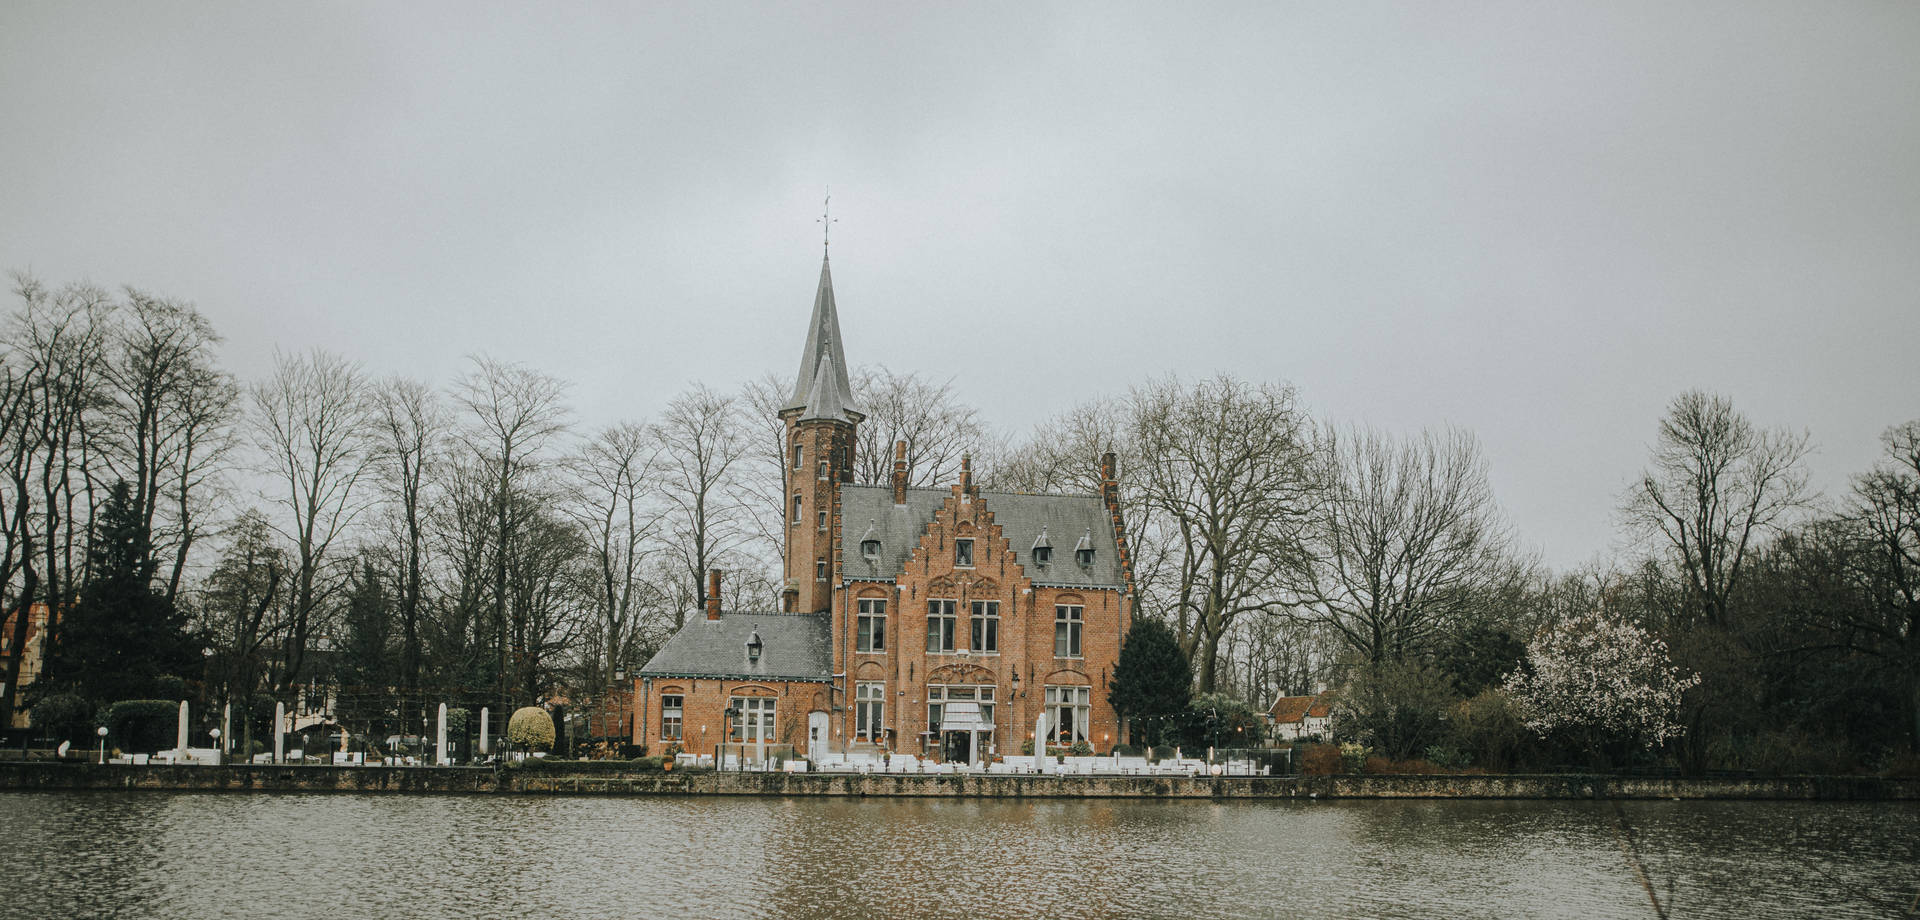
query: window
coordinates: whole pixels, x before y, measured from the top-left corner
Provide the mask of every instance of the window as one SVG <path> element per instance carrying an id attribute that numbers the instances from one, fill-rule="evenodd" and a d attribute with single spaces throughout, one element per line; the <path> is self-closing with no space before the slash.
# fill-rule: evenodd
<path id="1" fill-rule="evenodd" d="M 999 605 L 997 601 L 974 601 L 971 605 L 971 640 L 970 647 L 975 653 L 998 654 Z"/>
<path id="2" fill-rule="evenodd" d="M 862 741 L 876 741 L 883 738 L 884 710 L 884 682 L 861 682 L 856 685 L 855 722 L 855 739 Z"/>
<path id="3" fill-rule="evenodd" d="M 955 544 L 955 566 L 968 567 L 973 566 L 973 539 L 956 539 Z"/>
<path id="4" fill-rule="evenodd" d="M 1094 559 L 1094 551 L 1090 548 L 1076 550 L 1076 561 L 1079 566 L 1083 568 L 1089 568 L 1093 565 Z"/>
<path id="5" fill-rule="evenodd" d="M 803 462 L 802 458 L 803 454 L 803 445 L 797 442 L 792 445 L 793 457 L 792 461 L 793 469 L 798 470 L 802 468 Z"/>
<path id="6" fill-rule="evenodd" d="M 1081 658 L 1081 643 L 1083 620 L 1083 608 L 1078 605 L 1060 605 L 1056 607 L 1055 626 L 1055 643 L 1054 656 L 1058 658 Z"/>
<path id="7" fill-rule="evenodd" d="M 1070 744 L 1088 740 L 1088 728 L 1090 720 L 1090 687 L 1048 686 L 1046 690 L 1046 711 L 1049 719 L 1050 739 L 1053 743 Z"/>
<path id="8" fill-rule="evenodd" d="M 862 541 L 861 546 L 861 553 L 863 557 L 869 561 L 877 561 L 880 551 L 880 541 L 873 539 L 867 539 Z"/>
<path id="9" fill-rule="evenodd" d="M 661 700 L 661 721 L 660 738 L 666 741 L 677 741 L 682 739 L 683 711 L 683 697 L 679 695 L 662 695 Z"/>
<path id="10" fill-rule="evenodd" d="M 886 600 L 881 599 L 860 599 L 858 603 L 856 650 L 863 653 L 877 653 L 885 651 Z"/>
<path id="11" fill-rule="evenodd" d="M 823 531 L 828 529 L 828 512 L 823 510 L 817 513 L 818 529 Z"/>
<path id="12" fill-rule="evenodd" d="M 1051 552 L 1052 548 L 1049 546 L 1035 546 L 1032 551 L 1032 561 L 1038 565 L 1046 565 L 1051 563 Z"/>
<path id="13" fill-rule="evenodd" d="M 817 478 L 822 480 L 829 479 L 829 464 L 823 460 L 818 464 L 817 471 Z"/>
<path id="14" fill-rule="evenodd" d="M 956 600 L 929 600 L 928 605 L 927 634 L 926 651 L 930 653 L 949 653 L 955 651 L 955 636 L 957 624 Z"/>
<path id="15" fill-rule="evenodd" d="M 991 685 L 928 685 L 928 730 L 937 735 L 941 729 L 945 703 L 951 701 L 978 701 L 981 720 L 990 723 L 994 722 L 995 687 Z"/>
<path id="16" fill-rule="evenodd" d="M 828 578 L 827 565 L 826 559 L 822 558 L 816 560 L 816 580 L 825 582 Z"/>
<path id="17" fill-rule="evenodd" d="M 733 742 L 773 742 L 776 699 L 770 698 L 746 698 L 734 697 L 731 702 L 733 713 L 729 729 L 729 740 Z"/>
<path id="18" fill-rule="evenodd" d="M 791 525 L 798 526 L 802 519 L 802 497 L 797 494 L 793 496 L 792 504 Z"/>

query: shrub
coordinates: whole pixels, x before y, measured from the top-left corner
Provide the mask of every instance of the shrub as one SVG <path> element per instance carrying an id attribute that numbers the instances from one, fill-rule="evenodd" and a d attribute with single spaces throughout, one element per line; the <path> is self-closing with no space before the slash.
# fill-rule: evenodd
<path id="1" fill-rule="evenodd" d="M 1471 761 L 1494 770 L 1511 771 L 1534 748 L 1534 736 L 1523 723 L 1519 712 L 1507 694 L 1499 690 L 1487 690 L 1459 704 L 1452 710 L 1446 746 L 1462 753 Z"/>
<path id="2" fill-rule="evenodd" d="M 1092 754 L 1093 750 L 1090 744 L 1086 741 L 1077 741 L 1069 748 L 1068 753 L 1073 756 L 1088 756 Z"/>
<path id="3" fill-rule="evenodd" d="M 1121 744 L 1116 746 L 1111 750 L 1114 755 L 1125 757 L 1131 757 L 1140 756 L 1140 749 L 1130 744 Z"/>
<path id="4" fill-rule="evenodd" d="M 1338 747 L 1343 773 L 1359 773 L 1363 771 L 1368 758 L 1372 755 L 1372 749 L 1357 743 L 1343 743 Z"/>
<path id="5" fill-rule="evenodd" d="M 82 697 L 70 693 L 56 693 L 43 698 L 32 706 L 31 713 L 33 724 L 57 740 L 78 742 L 91 739 L 93 710 Z"/>
<path id="6" fill-rule="evenodd" d="M 1329 744 L 1313 744 L 1302 747 L 1297 746 L 1295 750 L 1303 752 L 1299 755 L 1300 772 L 1304 775 L 1330 775 L 1344 771 L 1340 747 Z"/>
<path id="7" fill-rule="evenodd" d="M 1362 772 L 1378 775 L 1424 775 L 1444 772 L 1428 761 L 1419 759 L 1396 760 L 1375 755 L 1366 757 Z"/>
<path id="8" fill-rule="evenodd" d="M 179 703 L 167 700 L 127 700 L 114 703 L 107 709 L 106 724 L 110 733 L 109 742 L 112 747 L 124 751 L 146 753 L 172 748 L 177 740 Z"/>
<path id="9" fill-rule="evenodd" d="M 1444 770 L 1457 770 L 1471 766 L 1472 758 L 1468 752 L 1448 745 L 1430 745 L 1425 752 L 1425 760 L 1432 765 Z"/>
<path id="10" fill-rule="evenodd" d="M 523 707 L 512 713 L 505 738 L 508 744 L 531 750 L 547 750 L 553 745 L 556 735 L 553 720 L 548 712 L 538 707 Z"/>

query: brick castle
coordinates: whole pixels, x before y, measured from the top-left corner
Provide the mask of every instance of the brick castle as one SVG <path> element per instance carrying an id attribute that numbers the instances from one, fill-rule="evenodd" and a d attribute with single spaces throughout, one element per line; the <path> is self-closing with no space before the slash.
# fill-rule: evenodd
<path id="1" fill-rule="evenodd" d="M 692 616 L 634 678 L 633 743 L 660 752 L 676 746 L 692 753 L 712 753 L 720 743 L 791 745 L 797 757 L 832 752 L 908 753 L 953 762 L 981 762 L 999 754 L 1020 754 L 1044 713 L 1046 742 L 1106 752 L 1125 738 L 1106 695 L 1132 613 L 1131 569 L 1119 508 L 1114 455 L 1101 458 L 1102 493 L 1077 495 L 998 492 L 978 487 L 965 460 L 958 481 L 945 488 L 911 488 L 906 485 L 905 442 L 897 444 L 891 484 L 853 483 L 855 435 L 864 417 L 851 396 L 829 264 L 824 260 L 792 395 L 780 413 L 787 431 L 784 581 L 780 611 L 721 610 L 718 570 L 710 573 L 704 616 Z"/>

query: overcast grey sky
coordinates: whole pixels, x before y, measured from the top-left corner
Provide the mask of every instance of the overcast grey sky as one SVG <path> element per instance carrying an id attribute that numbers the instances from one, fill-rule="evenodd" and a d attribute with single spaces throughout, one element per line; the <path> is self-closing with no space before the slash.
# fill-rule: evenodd
<path id="1" fill-rule="evenodd" d="M 725 388 L 768 370 L 792 373 L 817 272 L 821 188 L 833 185 L 835 277 L 849 359 L 946 379 L 1001 428 L 1018 431 L 1074 403 L 1170 372 L 1292 381 L 1316 415 L 1399 430 L 1455 423 L 1483 439 L 1500 497 L 1525 543 L 1560 568 L 1616 549 L 1615 499 L 1640 467 L 1665 403 L 1691 386 L 1722 391 L 1757 422 L 1808 430 L 1816 483 L 1832 496 L 1875 457 L 1879 431 L 1920 409 L 1920 2 L 1266 3 L 1247 5 L 564 5 L 0 3 L 0 268 L 142 288 L 195 302 L 225 335 L 228 368 L 258 378 L 279 349 L 326 346 L 374 371 L 448 381 L 478 352 L 563 375 L 585 423 L 649 416 L 694 379 Z"/>

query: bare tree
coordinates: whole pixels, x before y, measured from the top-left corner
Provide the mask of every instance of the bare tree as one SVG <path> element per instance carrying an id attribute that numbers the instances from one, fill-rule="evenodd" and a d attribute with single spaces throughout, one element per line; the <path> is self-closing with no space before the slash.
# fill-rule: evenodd
<path id="1" fill-rule="evenodd" d="M 279 690 L 284 692 L 299 681 L 316 613 L 337 586 L 328 568 L 332 546 L 369 502 L 359 485 L 372 460 L 372 428 L 365 383 L 358 366 L 323 351 L 315 350 L 298 356 L 278 355 L 273 376 L 252 386 L 252 440 L 266 473 L 278 481 L 273 501 L 284 513 L 271 523 L 293 549 L 287 598 L 289 623 Z"/>
<path id="2" fill-rule="evenodd" d="M 543 450 L 550 440 L 566 430 L 568 411 L 563 402 L 566 386 L 561 380 L 523 366 L 477 356 L 474 369 L 455 383 L 455 398 L 469 413 L 463 436 L 473 456 L 487 473 L 494 522 L 492 614 L 498 640 L 500 699 L 509 710 L 514 702 L 514 656 L 527 650 L 514 648 L 514 634 L 526 635 L 524 629 L 515 630 L 509 620 L 509 549 L 514 542 L 515 510 L 527 507 L 516 499 L 521 487 L 544 466 Z"/>
<path id="3" fill-rule="evenodd" d="M 990 437 L 977 409 L 960 402 L 953 393 L 951 381 L 936 384 L 915 374 L 897 374 L 882 366 L 859 369 L 852 381 L 856 403 L 868 414 L 859 427 L 853 481 L 864 484 L 890 484 L 895 442 L 904 441 L 908 444 L 906 459 L 909 486 L 930 486 L 946 484 L 958 478 L 962 455 L 983 449 Z"/>
<path id="4" fill-rule="evenodd" d="M 738 488 L 749 446 L 732 399 L 698 385 L 675 398 L 650 430 L 659 446 L 662 498 L 670 505 L 666 521 L 684 582 L 689 589 L 687 597 L 697 599 L 702 595 L 705 570 L 729 556 L 751 537 Z M 683 625 L 685 606 L 676 606 L 675 627 Z"/>
<path id="5" fill-rule="evenodd" d="M 1725 625 L 1730 597 L 1758 540 L 1778 528 L 1809 500 L 1808 479 L 1800 463 L 1809 451 L 1809 438 L 1782 430 L 1758 431 L 1725 397 L 1689 390 L 1672 401 L 1652 451 L 1652 466 L 1626 496 L 1622 511 L 1625 524 L 1669 553 L 1685 578 L 1691 610 L 1709 624 Z"/>
<path id="6" fill-rule="evenodd" d="M 1884 454 L 1873 470 L 1855 479 L 1850 514 L 1861 537 L 1850 575 L 1860 587 L 1861 603 L 1842 605 L 1815 605 L 1814 609 L 1831 611 L 1826 625 L 1849 649 L 1879 658 L 1890 666 L 1890 672 L 1904 677 L 1913 749 L 1920 750 L 1920 419 L 1890 428 L 1883 436 Z"/>
<path id="7" fill-rule="evenodd" d="M 101 368 L 110 398 L 103 403 L 104 466 L 131 486 L 136 513 L 149 537 L 156 569 L 161 555 L 171 555 L 165 595 L 170 603 L 177 594 L 190 549 L 204 527 L 196 513 L 205 484 L 228 446 L 239 391 L 230 376 L 214 365 L 213 350 L 221 340 L 208 321 L 188 303 L 160 298 L 129 288 L 124 303 L 117 310 Z"/>
<path id="8" fill-rule="evenodd" d="M 660 444 L 641 425 L 622 423 L 607 428 L 583 446 L 571 462 L 573 499 L 568 507 L 588 544 L 593 571 L 593 594 L 599 629 L 593 645 L 599 664 L 594 673 L 595 687 L 611 685 L 613 670 L 633 665 L 642 628 L 640 617 L 659 608 L 650 597 L 658 592 L 645 576 L 645 564 L 662 519 L 662 510 L 650 504 L 657 474 L 653 464 Z"/>
<path id="9" fill-rule="evenodd" d="M 1276 613 L 1285 606 L 1279 576 L 1300 554 L 1300 536 L 1316 498 L 1310 424 L 1298 409 L 1291 387 L 1248 384 L 1226 376 L 1188 384 L 1169 379 L 1135 391 L 1131 398 L 1132 425 L 1140 459 L 1137 473 L 1147 503 L 1160 518 L 1158 535 L 1169 558 L 1165 593 L 1183 650 L 1193 657 L 1199 691 L 1214 692 L 1220 644 L 1237 618 L 1250 613 Z"/>
<path id="10" fill-rule="evenodd" d="M 787 398 L 787 385 L 776 375 L 770 372 L 745 383 L 738 401 L 742 434 L 750 443 L 739 467 L 734 487 L 740 496 L 744 513 L 743 524 L 751 529 L 751 539 L 765 555 L 778 556 L 783 552 L 788 533 L 785 498 L 790 492 L 791 467 L 788 462 L 787 425 L 779 413 Z"/>
<path id="11" fill-rule="evenodd" d="M 1462 431 L 1426 432 L 1404 442 L 1363 428 L 1342 436 L 1330 435 L 1321 455 L 1325 495 L 1307 533 L 1307 552 L 1294 557 L 1286 579 L 1299 604 L 1298 617 L 1334 631 L 1363 660 L 1375 666 L 1426 649 L 1443 630 L 1466 621 L 1493 596 L 1523 583 L 1528 569 L 1510 553 L 1510 535 L 1497 510 L 1484 462 L 1474 438 Z"/>
<path id="12" fill-rule="evenodd" d="M 422 382 L 395 377 L 380 385 L 373 393 L 382 489 L 393 510 L 392 521 L 397 540 L 395 585 L 401 630 L 401 696 L 410 703 L 416 700 L 421 680 L 422 655 L 420 626 L 425 602 L 426 500 L 429 483 L 428 470 L 444 450 L 450 425 L 445 408 L 435 393 Z"/>

